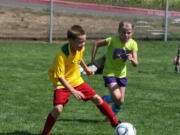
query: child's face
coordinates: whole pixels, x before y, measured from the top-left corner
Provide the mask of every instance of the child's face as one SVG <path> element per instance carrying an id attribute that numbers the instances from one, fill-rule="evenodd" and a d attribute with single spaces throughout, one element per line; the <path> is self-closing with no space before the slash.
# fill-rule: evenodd
<path id="1" fill-rule="evenodd" d="M 123 43 L 127 43 L 131 37 L 132 37 L 133 33 L 132 27 L 129 27 L 125 28 L 121 28 L 119 31 L 120 38 Z"/>
<path id="2" fill-rule="evenodd" d="M 82 49 L 85 44 L 86 40 L 86 35 L 82 35 L 80 36 L 76 39 L 71 39 L 70 42 L 71 46 L 74 51 L 78 50 L 79 51 Z"/>

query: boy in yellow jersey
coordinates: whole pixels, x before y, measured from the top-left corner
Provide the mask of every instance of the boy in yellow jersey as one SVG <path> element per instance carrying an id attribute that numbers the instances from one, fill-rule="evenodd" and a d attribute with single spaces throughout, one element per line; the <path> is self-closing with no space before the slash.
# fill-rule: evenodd
<path id="1" fill-rule="evenodd" d="M 127 60 L 131 61 L 131 62 L 133 66 L 137 66 L 138 64 L 138 58 L 137 54 L 138 50 L 137 43 L 132 38 L 134 27 L 134 26 L 131 22 L 127 21 L 121 21 L 119 25 L 118 31 L 119 35 L 107 38 L 103 40 L 96 41 L 93 48 L 92 55 L 92 63 L 98 67 L 98 63 L 96 63 L 95 58 L 95 57 L 98 47 L 105 46 L 107 46 L 107 51 L 105 63 L 103 71 L 103 73 L 105 85 L 109 88 L 110 94 L 103 97 L 103 100 L 107 102 L 108 103 L 114 102 L 113 106 L 112 104 L 112 109 L 115 114 L 117 114 L 122 107 L 123 102 L 124 104 L 125 91 L 127 83 L 126 74 L 126 62 Z M 108 116 L 105 121 L 109 121 Z"/>
<path id="2" fill-rule="evenodd" d="M 83 80 L 80 73 L 79 69 L 79 65 L 81 65 L 84 69 L 87 75 L 92 75 L 95 73 L 90 69 L 89 69 L 83 60 L 83 55 L 85 48 L 86 35 L 85 32 L 81 26 L 77 25 L 73 25 L 68 31 L 67 33 L 68 43 L 63 45 L 58 53 L 55 58 L 52 65 L 49 70 L 49 77 L 53 84 L 54 94 L 54 102 L 53 100 L 54 105 L 52 110 L 49 114 L 46 120 L 43 131 L 42 131 L 41 135 L 49 135 L 52 128 L 56 121 L 59 114 L 60 114 L 67 103 L 71 94 L 78 100 L 85 100 L 83 101 L 91 100 L 98 108 L 102 114 L 106 115 L 110 119 L 112 126 L 116 127 L 118 125 L 118 121 L 115 116 L 111 109 L 106 102 L 104 102 L 100 96 L 86 83 Z"/>

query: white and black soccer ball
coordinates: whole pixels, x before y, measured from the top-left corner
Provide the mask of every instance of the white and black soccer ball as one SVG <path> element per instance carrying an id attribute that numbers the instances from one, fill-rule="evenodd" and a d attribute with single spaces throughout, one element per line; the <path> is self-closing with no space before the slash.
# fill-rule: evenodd
<path id="1" fill-rule="evenodd" d="M 117 135 L 136 135 L 136 129 L 133 125 L 133 124 L 127 122 L 123 122 L 119 124 L 118 125 L 115 130 L 116 134 Z"/>

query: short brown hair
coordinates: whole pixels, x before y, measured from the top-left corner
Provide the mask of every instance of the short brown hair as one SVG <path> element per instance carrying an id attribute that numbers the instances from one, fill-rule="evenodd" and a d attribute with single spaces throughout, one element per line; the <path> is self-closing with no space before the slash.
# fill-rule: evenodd
<path id="1" fill-rule="evenodd" d="M 83 28 L 79 25 L 73 25 L 67 32 L 67 38 L 70 39 L 77 39 L 79 36 L 84 35 L 85 35 L 85 32 Z"/>
<path id="2" fill-rule="evenodd" d="M 131 25 L 133 31 L 134 27 L 134 24 L 132 22 L 128 21 L 121 21 L 119 24 L 119 26 L 118 31 L 122 30 L 121 29 L 126 27 L 126 28 L 130 26 Z"/>

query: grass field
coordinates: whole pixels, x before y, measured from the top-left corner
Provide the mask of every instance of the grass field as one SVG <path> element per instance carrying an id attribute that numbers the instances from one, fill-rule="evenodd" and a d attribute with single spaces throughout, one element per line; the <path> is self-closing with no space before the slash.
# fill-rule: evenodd
<path id="1" fill-rule="evenodd" d="M 44 125 L 47 114 L 51 111 L 52 105 L 53 93 L 51 90 L 51 83 L 48 78 L 47 71 L 58 50 L 61 46 L 56 44 L 38 43 L 16 43 L 0 42 L 0 101 L 0 135 L 39 135 Z M 139 66 L 135 69 L 128 62 L 128 83 L 124 107 L 116 117 L 122 121 L 126 121 L 134 124 L 137 130 L 137 135 L 180 135 L 180 74 L 174 73 L 174 67 L 172 64 L 172 59 L 177 55 L 178 42 L 139 42 Z M 53 135 L 114 135 L 114 130 L 109 123 L 103 122 L 104 118 L 99 112 L 95 106 L 90 102 L 85 103 L 81 101 L 77 101 L 72 95 L 71 99 L 56 123 L 51 133 Z M 88 83 L 102 96 L 108 93 L 108 89 L 104 87 L 103 82 L 102 75 L 96 75 L 92 77 L 83 76 L 84 80 Z M 88 42 L 86 49 L 84 60 L 88 63 L 90 60 L 91 49 L 92 45 Z M 105 47 L 100 50 L 99 56 L 103 54 Z"/>

